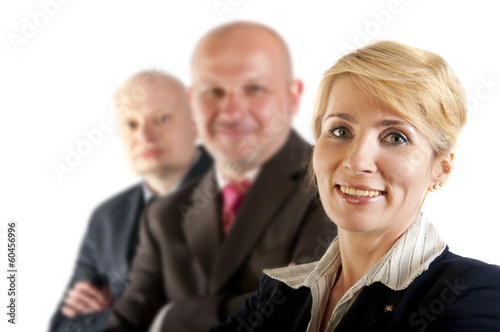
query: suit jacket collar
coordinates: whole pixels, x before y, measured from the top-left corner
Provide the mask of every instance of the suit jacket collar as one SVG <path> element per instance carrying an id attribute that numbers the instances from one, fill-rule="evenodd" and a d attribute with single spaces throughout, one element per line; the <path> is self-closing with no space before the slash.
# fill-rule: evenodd
<path id="1" fill-rule="evenodd" d="M 287 140 L 281 149 L 262 166 L 263 170 L 270 171 L 276 171 L 276 167 L 278 173 L 293 176 L 301 175 L 305 174 L 308 163 L 312 150 L 311 144 L 309 144 L 300 137 L 295 130 L 291 130 Z"/>
<path id="2" fill-rule="evenodd" d="M 182 186 L 199 177 L 205 174 L 209 170 L 211 169 L 213 161 L 211 157 L 203 146 L 199 145 L 198 148 L 199 154 L 195 161 L 191 167 L 181 181 L 180 185 Z"/>

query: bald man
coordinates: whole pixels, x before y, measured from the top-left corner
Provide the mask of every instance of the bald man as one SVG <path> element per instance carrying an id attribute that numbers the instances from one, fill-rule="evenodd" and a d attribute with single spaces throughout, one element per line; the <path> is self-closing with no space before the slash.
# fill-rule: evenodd
<path id="1" fill-rule="evenodd" d="M 115 93 L 114 104 L 118 121 L 118 132 L 129 166 L 134 173 L 142 177 L 142 182 L 108 199 L 94 211 L 81 247 L 74 272 L 64 298 L 51 322 L 50 331 L 99 331 L 107 321 L 110 305 L 121 298 L 126 286 L 134 277 L 128 273 L 138 237 L 138 225 L 141 213 L 151 198 L 165 196 L 205 173 L 211 165 L 211 159 L 203 148 L 195 146 L 196 135 L 184 86 L 176 78 L 161 72 L 153 71 L 138 73 L 126 81 Z"/>
<path id="2" fill-rule="evenodd" d="M 291 127 L 292 116 L 297 113 L 303 84 L 293 77 L 288 49 L 280 36 L 269 28 L 258 24 L 237 22 L 219 27 L 207 34 L 196 46 L 191 64 L 192 86 L 188 91 L 198 133 L 203 143 L 214 159 L 215 167 L 204 176 L 171 196 L 157 201 L 146 214 L 145 222 L 141 223 L 140 243 L 131 273 L 135 276 L 121 300 L 114 306 L 106 331 L 206 331 L 240 307 L 244 300 L 257 290 L 263 269 L 318 260 L 337 232 L 330 228 L 323 210 L 315 201 L 315 194 L 309 191 L 310 186 L 305 171 L 311 148 Z"/>

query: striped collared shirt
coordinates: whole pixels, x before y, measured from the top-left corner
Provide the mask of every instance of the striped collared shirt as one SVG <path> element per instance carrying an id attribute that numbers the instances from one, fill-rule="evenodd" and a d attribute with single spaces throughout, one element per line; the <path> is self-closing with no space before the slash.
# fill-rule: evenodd
<path id="1" fill-rule="evenodd" d="M 363 288 L 376 282 L 380 282 L 393 290 L 402 290 L 407 288 L 415 278 L 428 269 L 430 263 L 444 251 L 446 244 L 432 223 L 430 223 L 421 211 L 414 222 L 396 242 L 386 254 L 371 268 L 369 272 L 347 291 L 336 305 L 326 331 L 333 331 L 337 325 L 361 292 Z M 282 282 L 295 289 L 305 286 L 311 289 L 312 301 L 311 318 L 307 331 L 318 331 L 321 325 L 331 289 L 340 270 L 341 264 L 340 251 L 338 237 L 332 243 L 324 255 L 318 262 L 264 271 L 269 276 Z"/>

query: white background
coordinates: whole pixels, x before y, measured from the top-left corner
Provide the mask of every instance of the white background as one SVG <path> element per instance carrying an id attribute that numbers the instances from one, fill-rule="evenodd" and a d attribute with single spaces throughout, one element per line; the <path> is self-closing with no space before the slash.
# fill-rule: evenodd
<path id="1" fill-rule="evenodd" d="M 0 131 L 1 152 L 0 173 L 0 256 L 1 277 L 6 274 L 7 253 L 5 244 L 8 220 L 18 221 L 18 314 L 16 327 L 6 323 L 7 285 L 5 276 L 0 278 L 0 327 L 1 331 L 44 331 L 69 279 L 80 243 L 92 209 L 103 200 L 138 180 L 126 168 L 115 133 L 103 134 L 103 139 L 79 164 L 59 180 L 51 166 L 53 162 L 65 163 L 68 147 L 75 149 L 85 138 L 83 131 L 98 128 L 101 119 L 113 119 L 110 104 L 113 89 L 130 74 L 142 69 L 163 69 L 189 84 L 189 60 L 194 44 L 209 29 L 224 22 L 241 19 L 266 23 L 283 35 L 291 48 L 296 76 L 304 79 L 305 87 L 301 110 L 293 125 L 312 143 L 310 125 L 312 98 L 322 73 L 344 53 L 341 45 L 352 48 L 360 46 L 369 39 L 391 39 L 436 52 L 444 57 L 453 67 L 467 90 L 470 105 L 469 122 L 459 141 L 455 172 L 447 187 L 428 198 L 427 209 L 454 252 L 500 265 L 499 223 L 498 126 L 500 118 L 500 44 L 498 40 L 500 26 L 496 1 L 433 1 L 429 0 L 365 1 L 219 0 L 232 8 L 221 15 L 213 8 L 213 0 L 139 1 L 85 1 L 67 0 L 49 15 L 44 13 L 39 1 L 2 1 L 0 8 L 0 106 L 2 123 Z M 17 46 L 10 39 L 24 36 L 30 37 Z M 27 28 L 27 21 L 40 25 L 36 32 Z"/>

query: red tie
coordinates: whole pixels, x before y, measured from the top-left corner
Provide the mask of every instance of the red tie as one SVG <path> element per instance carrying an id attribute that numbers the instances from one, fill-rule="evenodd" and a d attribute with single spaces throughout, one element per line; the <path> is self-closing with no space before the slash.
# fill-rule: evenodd
<path id="1" fill-rule="evenodd" d="M 223 200 L 223 222 L 222 226 L 224 237 L 228 234 L 232 225 L 234 218 L 243 200 L 246 193 L 251 185 L 251 182 L 248 180 L 242 180 L 244 181 L 229 184 L 225 186 L 222 190 Z"/>

